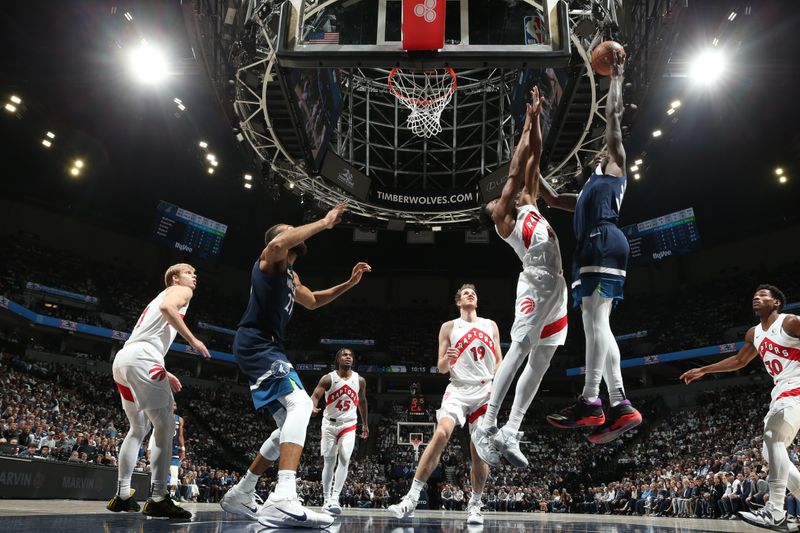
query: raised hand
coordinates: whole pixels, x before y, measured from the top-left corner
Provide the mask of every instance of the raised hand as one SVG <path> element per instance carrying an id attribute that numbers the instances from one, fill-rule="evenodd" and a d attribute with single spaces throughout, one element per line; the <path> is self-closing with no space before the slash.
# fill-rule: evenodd
<path id="1" fill-rule="evenodd" d="M 611 75 L 612 78 L 618 78 L 624 76 L 624 63 L 626 58 L 624 54 L 617 49 L 614 53 L 614 63 L 612 64 Z"/>
<path id="2" fill-rule="evenodd" d="M 371 266 L 364 262 L 358 262 L 353 268 L 350 280 L 348 281 L 353 285 L 358 284 L 361 280 L 362 276 L 364 272 L 371 272 Z"/>
<path id="3" fill-rule="evenodd" d="M 343 213 L 347 207 L 347 203 L 340 203 L 333 208 L 328 212 L 324 218 L 326 229 L 331 229 L 336 225 L 341 222 L 341 218 Z"/>
<path id="4" fill-rule="evenodd" d="M 700 378 L 705 375 L 705 371 L 701 368 L 694 368 L 682 374 L 679 379 L 683 381 L 686 385 Z"/>

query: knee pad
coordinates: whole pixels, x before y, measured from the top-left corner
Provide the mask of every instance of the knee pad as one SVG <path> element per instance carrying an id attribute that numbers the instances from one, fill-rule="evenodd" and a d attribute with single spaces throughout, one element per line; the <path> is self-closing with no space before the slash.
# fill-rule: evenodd
<path id="1" fill-rule="evenodd" d="M 259 451 L 260 455 L 266 459 L 272 461 L 276 461 L 280 454 L 280 439 L 281 429 L 277 427 L 262 445 Z"/>
<path id="2" fill-rule="evenodd" d="M 313 409 L 313 405 L 311 400 L 305 390 L 297 389 L 285 396 L 280 400 L 286 411 L 285 421 L 281 428 L 280 439 L 281 444 L 286 442 L 304 446 L 307 428 Z"/>

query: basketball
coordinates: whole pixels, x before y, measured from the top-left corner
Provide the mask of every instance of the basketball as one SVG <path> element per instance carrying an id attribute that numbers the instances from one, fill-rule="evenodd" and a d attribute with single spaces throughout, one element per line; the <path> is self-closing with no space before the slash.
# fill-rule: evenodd
<path id="1" fill-rule="evenodd" d="M 625 51 L 621 44 L 615 41 L 608 40 L 603 42 L 596 46 L 592 52 L 591 64 L 595 72 L 602 76 L 609 76 L 614 62 L 614 56 L 616 52 L 620 52 L 624 61 L 625 55 Z"/>

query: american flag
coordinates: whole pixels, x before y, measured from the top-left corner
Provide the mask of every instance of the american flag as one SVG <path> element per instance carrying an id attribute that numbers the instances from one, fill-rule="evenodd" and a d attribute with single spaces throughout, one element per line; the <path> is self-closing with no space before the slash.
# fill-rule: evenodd
<path id="1" fill-rule="evenodd" d="M 339 32 L 313 32 L 308 35 L 307 42 L 310 44 L 339 44 Z"/>

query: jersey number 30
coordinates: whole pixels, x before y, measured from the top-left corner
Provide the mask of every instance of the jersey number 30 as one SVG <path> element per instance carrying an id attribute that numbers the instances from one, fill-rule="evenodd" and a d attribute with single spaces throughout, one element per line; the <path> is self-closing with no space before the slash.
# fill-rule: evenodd
<path id="1" fill-rule="evenodd" d="M 782 363 L 777 359 L 772 359 L 764 362 L 768 373 L 772 376 L 775 376 L 781 373 L 783 369 Z"/>

